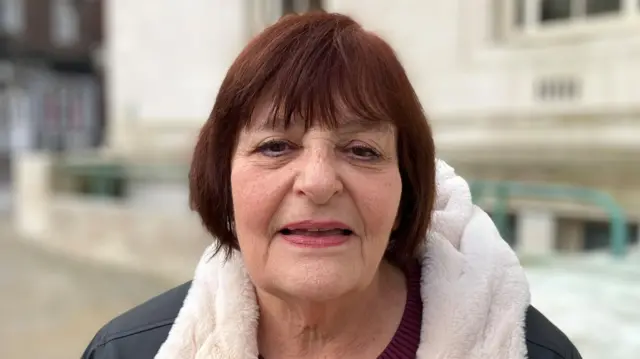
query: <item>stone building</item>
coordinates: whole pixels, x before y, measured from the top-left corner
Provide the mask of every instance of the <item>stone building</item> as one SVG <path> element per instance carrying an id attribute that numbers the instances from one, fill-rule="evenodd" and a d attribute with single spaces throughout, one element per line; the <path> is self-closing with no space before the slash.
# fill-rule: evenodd
<path id="1" fill-rule="evenodd" d="M 0 0 L 0 208 L 9 206 L 11 175 L 10 171 L 12 154 L 21 151 L 40 151 L 49 150 L 58 152 L 84 150 L 99 146 L 102 140 L 104 120 L 102 108 L 102 91 L 99 61 L 99 53 L 102 37 L 102 10 L 101 1 L 51 0 Z"/>
<path id="2" fill-rule="evenodd" d="M 137 239 L 143 232 L 150 236 L 180 236 L 183 227 L 196 223 L 187 210 L 186 165 L 196 134 L 211 109 L 216 92 L 229 65 L 251 36 L 287 12 L 321 8 L 349 14 L 390 42 L 403 62 L 434 126 L 439 156 L 454 165 L 462 175 L 473 181 L 510 181 L 538 186 L 550 194 L 549 184 L 582 187 L 597 191 L 598 196 L 609 195 L 624 210 L 629 240 L 636 238 L 640 219 L 640 43 L 640 3 L 636 0 L 381 0 L 273 0 L 192 0 L 188 1 L 112 0 L 104 2 L 104 64 L 107 124 L 106 144 L 99 153 L 106 158 L 116 159 L 137 170 L 146 166 L 165 169 L 161 174 L 131 176 L 126 180 L 128 189 L 120 201 L 96 204 L 93 200 L 76 198 L 73 206 L 100 206 L 101 220 L 112 238 L 121 238 L 121 246 L 145 246 Z M 591 194 L 548 199 L 543 196 L 513 196 L 502 205 L 507 214 L 505 237 L 523 254 L 548 254 L 557 249 L 578 250 L 608 246 L 610 213 L 589 201 Z M 127 222 L 129 227 L 140 226 L 129 235 L 111 233 L 108 229 L 119 228 L 117 219 L 139 216 L 164 224 L 152 231 L 153 225 Z M 54 205 L 42 218 L 85 215 L 89 221 L 92 213 L 51 199 Z M 489 197 L 482 205 L 490 212 L 497 212 L 498 202 Z M 184 217 L 184 226 L 178 226 L 177 208 Z M 117 211 L 138 211 L 127 216 Z M 24 166 L 24 177 L 33 167 Z"/>

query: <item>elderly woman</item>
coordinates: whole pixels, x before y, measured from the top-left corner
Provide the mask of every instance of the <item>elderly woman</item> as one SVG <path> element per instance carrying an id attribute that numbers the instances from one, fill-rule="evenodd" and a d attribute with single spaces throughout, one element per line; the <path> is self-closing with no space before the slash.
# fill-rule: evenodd
<path id="1" fill-rule="evenodd" d="M 432 135 L 419 101 L 404 70 L 388 44 L 344 15 L 318 13 L 287 16 L 252 40 L 230 68 L 196 146 L 190 174 L 191 203 L 216 242 L 204 253 L 192 281 L 161 295 L 119 317 L 101 329 L 83 355 L 85 359 L 402 358 L 570 359 L 580 357 L 570 340 L 529 304 L 528 286 L 519 262 L 485 213 L 472 205 L 468 186 L 448 165 L 436 160 Z"/>

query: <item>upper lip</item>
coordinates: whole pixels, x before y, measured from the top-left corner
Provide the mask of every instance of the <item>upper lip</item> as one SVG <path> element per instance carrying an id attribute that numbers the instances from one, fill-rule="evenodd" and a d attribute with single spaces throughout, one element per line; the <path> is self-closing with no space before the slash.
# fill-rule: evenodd
<path id="1" fill-rule="evenodd" d="M 288 223 L 279 230 L 289 229 L 287 230 L 330 230 L 335 229 L 353 231 L 350 227 L 342 222 L 330 220 L 326 221 L 306 220 L 304 221 Z"/>

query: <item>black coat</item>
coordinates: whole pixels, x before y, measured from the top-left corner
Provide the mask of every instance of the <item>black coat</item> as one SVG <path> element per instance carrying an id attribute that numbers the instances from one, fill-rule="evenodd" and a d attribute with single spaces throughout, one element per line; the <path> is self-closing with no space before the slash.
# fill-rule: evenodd
<path id="1" fill-rule="evenodd" d="M 166 339 L 173 323 L 183 303 L 191 283 L 189 282 L 156 297 L 116 318 L 99 330 L 83 354 L 81 359 L 152 359 L 158 351 L 161 345 Z M 531 306 L 526 315 L 526 337 L 528 353 L 528 359 L 581 359 L 580 355 L 568 338 L 542 314 Z"/>

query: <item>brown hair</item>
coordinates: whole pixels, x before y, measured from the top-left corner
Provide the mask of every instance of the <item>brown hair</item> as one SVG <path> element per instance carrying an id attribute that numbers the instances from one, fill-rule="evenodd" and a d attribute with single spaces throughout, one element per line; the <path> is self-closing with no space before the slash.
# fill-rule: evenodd
<path id="1" fill-rule="evenodd" d="M 238 249 L 238 242 L 233 230 L 234 219 L 230 180 L 232 158 L 240 131 L 250 124 L 253 111 L 262 99 L 268 98 L 274 104 L 273 121 L 285 121 L 285 127 L 294 119 L 304 119 L 306 127 L 316 123 L 334 127 L 345 110 L 363 120 L 384 121 L 394 125 L 397 133 L 397 147 L 402 185 L 398 224 L 391 236 L 386 258 L 401 266 L 408 264 L 425 237 L 429 223 L 435 195 L 435 153 L 432 134 L 419 101 L 402 66 L 391 47 L 379 37 L 365 30 L 348 16 L 338 14 L 309 13 L 300 15 L 287 15 L 261 33 L 249 43 L 235 60 L 222 83 L 210 116 L 202 128 L 194 153 L 189 176 L 191 206 L 199 214 L 206 229 L 217 239 L 218 249 L 224 249 L 228 256 L 233 249 Z"/>

